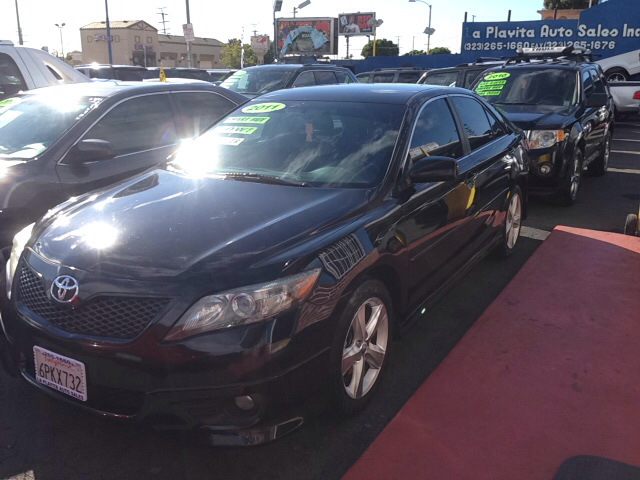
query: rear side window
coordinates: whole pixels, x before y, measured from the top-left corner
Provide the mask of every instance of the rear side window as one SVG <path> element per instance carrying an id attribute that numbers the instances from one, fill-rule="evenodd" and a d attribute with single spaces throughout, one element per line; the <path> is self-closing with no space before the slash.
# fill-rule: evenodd
<path id="1" fill-rule="evenodd" d="M 339 83 L 346 83 L 344 84 L 352 83 L 352 79 L 346 72 L 340 71 L 334 71 L 335 74 Z"/>
<path id="2" fill-rule="evenodd" d="M 595 93 L 606 93 L 604 82 L 602 78 L 596 70 L 595 69 L 590 71 L 593 79 L 594 85 Z"/>
<path id="3" fill-rule="evenodd" d="M 83 139 L 99 139 L 111 142 L 116 155 L 129 154 L 174 144 L 177 140 L 177 136 L 171 108 L 167 94 L 156 94 L 138 97 L 127 100 L 117 105 L 105 115 L 84 135 Z"/>
<path id="4" fill-rule="evenodd" d="M 316 81 L 318 85 L 328 85 L 337 83 L 337 79 L 333 71 L 315 71 Z"/>
<path id="5" fill-rule="evenodd" d="M 421 76 L 422 72 L 418 71 L 414 71 L 416 72 L 401 72 L 398 74 L 398 78 L 397 82 L 400 83 L 416 83 L 419 79 Z"/>
<path id="6" fill-rule="evenodd" d="M 595 87 L 593 79 L 589 70 L 582 71 L 582 81 L 584 93 L 587 98 L 595 91 Z"/>
<path id="7" fill-rule="evenodd" d="M 494 137 L 492 125 L 490 123 L 485 109 L 480 103 L 473 99 L 468 97 L 454 96 L 451 99 L 460 116 L 472 150 L 479 148 L 491 141 Z"/>
<path id="8" fill-rule="evenodd" d="M 192 137 L 196 135 L 204 129 L 212 124 L 236 106 L 234 103 L 222 96 L 215 93 L 201 92 L 180 92 L 172 94 L 178 105 L 185 127 L 187 136 Z"/>
<path id="9" fill-rule="evenodd" d="M 426 155 L 435 156 L 446 156 L 454 158 L 460 158 L 463 154 L 459 133 L 457 129 L 451 112 L 445 100 L 443 99 L 438 99 L 426 105 L 421 112 L 417 120 L 410 146 L 410 157 L 413 159 L 422 157 Z"/>
<path id="10" fill-rule="evenodd" d="M 8 55 L 0 53 L 0 100 L 6 98 L 13 96 L 22 90 L 26 90 L 27 88 L 26 84 L 14 60 Z"/>
<path id="11" fill-rule="evenodd" d="M 432 73 L 428 74 L 425 78 L 424 84 L 433 85 L 448 86 L 456 83 L 457 79 L 458 73 L 454 71 L 446 72 Z"/>
<path id="12" fill-rule="evenodd" d="M 373 82 L 371 83 L 393 83 L 395 73 L 391 72 L 392 73 L 374 73 L 373 76 Z"/>
<path id="13" fill-rule="evenodd" d="M 476 79 L 484 70 L 471 70 L 467 72 L 466 71 L 464 78 L 464 88 L 468 88 L 473 84 Z"/>

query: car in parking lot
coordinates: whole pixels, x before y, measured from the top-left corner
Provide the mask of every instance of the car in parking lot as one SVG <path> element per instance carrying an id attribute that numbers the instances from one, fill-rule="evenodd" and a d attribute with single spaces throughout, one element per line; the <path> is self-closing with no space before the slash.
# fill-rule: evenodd
<path id="1" fill-rule="evenodd" d="M 516 247 L 526 200 L 528 166 L 523 133 L 479 97 L 467 90 L 404 84 L 379 86 L 361 84 L 283 90 L 264 95 L 238 108 L 194 140 L 183 145 L 170 162 L 119 184 L 67 201 L 16 235 L 0 291 L 1 322 L 8 341 L 4 357 L 5 369 L 55 397 L 107 417 L 153 422 L 157 427 L 195 429 L 207 435 L 212 444 L 245 445 L 273 440 L 301 424 L 302 418 L 295 408 L 307 395 L 328 384 L 335 406 L 348 414 L 364 408 L 380 384 L 395 333 L 414 322 L 475 263 L 492 249 L 507 257 Z"/>
<path id="2" fill-rule="evenodd" d="M 590 61 L 584 49 L 569 47 L 546 50 L 534 49 L 525 50 L 503 65 L 486 70 L 477 80 L 473 87 L 474 91 L 498 108 L 516 125 L 526 131 L 531 158 L 531 170 L 530 183 L 532 193 L 556 197 L 568 206 L 575 202 L 581 183 L 583 169 L 594 175 L 603 175 L 607 171 L 614 125 L 614 109 L 613 100 L 600 66 Z"/>
<path id="3" fill-rule="evenodd" d="M 10 40 L 0 40 L 0 100 L 13 96 L 22 91 L 68 83 L 79 83 L 88 82 L 89 78 L 74 69 L 70 65 L 42 50 L 23 46 L 15 46 Z"/>
<path id="4" fill-rule="evenodd" d="M 190 138 L 247 99 L 241 95 L 209 84 L 153 84 L 138 82 L 89 82 L 76 85 L 66 85 L 34 90 L 0 102 L 0 167 L 2 174 L 0 189 L 0 248 L 9 245 L 13 234 L 42 215 L 50 208 L 70 197 L 104 186 L 139 172 L 163 161 L 177 148 L 180 139 Z"/>
<path id="5" fill-rule="evenodd" d="M 427 70 L 428 69 L 413 67 L 401 67 L 399 68 L 379 68 L 369 72 L 360 73 L 356 75 L 360 83 L 417 83 L 418 81 Z"/>
<path id="6" fill-rule="evenodd" d="M 73 68 L 82 73 L 91 79 L 106 80 L 137 81 L 142 81 L 146 79 L 154 77 L 154 74 L 142 66 L 124 65 L 98 64 L 94 64 L 78 65 Z"/>
<path id="7" fill-rule="evenodd" d="M 470 88 L 478 76 L 483 72 L 492 66 L 501 65 L 505 61 L 495 58 L 479 58 L 476 62 L 460 64 L 454 67 L 440 68 L 429 70 L 422 75 L 417 83 L 421 84 L 430 85 L 453 86 L 465 88 Z"/>
<path id="8" fill-rule="evenodd" d="M 277 90 L 282 89 L 321 85 L 358 83 L 357 77 L 347 68 L 333 65 L 316 63 L 317 64 L 285 64 L 263 65 L 245 68 L 236 72 L 221 83 L 221 86 L 242 94 L 253 97 Z"/>

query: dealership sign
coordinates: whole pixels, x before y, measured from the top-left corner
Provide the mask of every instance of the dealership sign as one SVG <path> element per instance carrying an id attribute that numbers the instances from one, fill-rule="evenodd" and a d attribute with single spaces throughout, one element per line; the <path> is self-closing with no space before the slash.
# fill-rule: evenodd
<path id="1" fill-rule="evenodd" d="M 371 12 L 363 13 L 359 12 L 357 13 L 352 13 L 340 14 L 338 17 L 339 31 L 339 35 L 351 36 L 358 35 L 373 35 L 373 29 L 370 20 L 376 18 L 375 12 Z"/>
<path id="2" fill-rule="evenodd" d="M 640 49 L 640 0 L 610 0 L 582 11 L 578 20 L 554 20 L 515 22 L 464 22 L 463 27 L 461 53 L 470 57 L 485 56 L 504 56 L 513 55 L 518 48 L 562 47 L 577 46 L 592 50 L 594 54 L 608 57 Z"/>

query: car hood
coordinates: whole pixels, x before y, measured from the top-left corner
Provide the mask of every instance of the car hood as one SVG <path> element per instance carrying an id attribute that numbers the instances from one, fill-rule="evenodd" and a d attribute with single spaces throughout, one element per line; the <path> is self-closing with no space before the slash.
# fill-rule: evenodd
<path id="1" fill-rule="evenodd" d="M 576 113 L 579 107 L 577 106 L 560 107 L 544 106 L 518 105 L 512 105 L 494 104 L 494 107 L 501 111 L 505 116 L 517 126 L 524 130 L 561 129 L 571 124 L 576 118 Z"/>
<path id="2" fill-rule="evenodd" d="M 65 206 L 36 227 L 37 236 L 32 242 L 31 249 L 47 261 L 86 271 L 122 278 L 151 280 L 177 276 L 189 270 L 193 272 L 229 271 L 252 267 L 321 232 L 325 232 L 328 227 L 355 216 L 366 206 L 369 191 L 365 189 L 341 189 L 302 187 L 242 182 L 217 178 L 191 178 L 161 169 L 157 169 L 124 183 Z"/>

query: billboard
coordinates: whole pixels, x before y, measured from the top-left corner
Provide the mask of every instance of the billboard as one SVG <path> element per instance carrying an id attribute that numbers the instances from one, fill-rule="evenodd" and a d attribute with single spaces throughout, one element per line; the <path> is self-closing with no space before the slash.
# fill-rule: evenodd
<path id="1" fill-rule="evenodd" d="M 269 49 L 269 37 L 266 35 L 258 35 L 256 36 L 251 36 L 251 47 L 254 52 L 259 53 L 266 53 Z"/>
<path id="2" fill-rule="evenodd" d="M 333 18 L 281 18 L 276 20 L 277 24 L 277 49 L 281 55 L 296 53 L 312 53 L 333 55 L 337 54 L 338 43 L 337 38 L 337 19 Z"/>
<path id="3" fill-rule="evenodd" d="M 340 14 L 338 17 L 339 31 L 339 35 L 351 36 L 358 35 L 373 35 L 373 28 L 367 22 L 371 19 L 377 18 L 375 12 L 369 12 L 363 13 L 359 12 L 357 13 L 352 13 Z"/>

